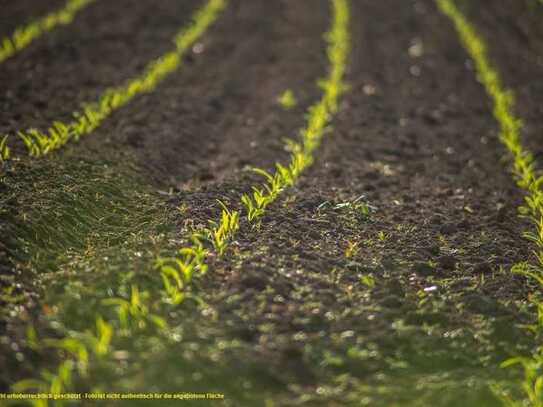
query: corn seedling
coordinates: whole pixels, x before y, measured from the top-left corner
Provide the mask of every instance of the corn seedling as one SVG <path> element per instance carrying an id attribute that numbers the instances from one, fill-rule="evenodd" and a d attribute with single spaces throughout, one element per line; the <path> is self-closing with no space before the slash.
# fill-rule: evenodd
<path id="1" fill-rule="evenodd" d="M 348 241 L 347 244 L 344 254 L 346 258 L 351 258 L 355 256 L 356 256 L 360 249 L 359 246 L 359 242 Z"/>
<path id="2" fill-rule="evenodd" d="M 0 141 L 0 162 L 7 161 L 10 157 L 10 149 L 7 144 L 8 136 L 4 136 Z"/>
<path id="3" fill-rule="evenodd" d="M 191 282 L 194 272 L 198 272 L 204 274 L 207 270 L 207 266 L 205 263 L 205 259 L 208 253 L 202 242 L 203 233 L 194 233 L 191 237 L 191 245 L 183 248 L 179 249 L 176 257 L 166 258 L 159 258 L 156 262 L 156 267 L 160 272 L 165 292 L 169 303 L 175 305 L 181 303 L 185 298 L 184 288 Z M 207 234 L 213 234 L 210 230 Z"/>
<path id="4" fill-rule="evenodd" d="M 526 193 L 524 206 L 520 208 L 521 215 L 530 219 L 535 228 L 524 233 L 524 237 L 534 244 L 536 264 L 529 265 L 525 263 L 515 266 L 512 271 L 523 275 L 535 283 L 541 291 L 543 285 L 543 177 L 537 172 L 533 154 L 522 145 L 520 138 L 521 122 L 514 114 L 514 97 L 512 92 L 504 87 L 498 72 L 489 60 L 486 44 L 468 20 L 456 6 L 453 0 L 436 0 L 441 11 L 452 20 L 464 46 L 474 61 L 479 80 L 483 85 L 494 104 L 494 116 L 500 126 L 500 139 L 512 156 L 513 166 L 513 174 L 518 186 Z M 543 406 L 543 346 L 539 346 L 534 350 L 531 358 L 513 358 L 503 363 L 504 367 L 520 364 L 524 371 L 523 389 L 531 405 L 539 407 Z M 536 323 L 531 329 L 539 338 L 543 333 L 543 305 L 539 297 L 532 296 L 531 300 L 538 311 Z M 506 400 L 509 405 L 521 405 L 514 402 Z"/>
<path id="5" fill-rule="evenodd" d="M 283 108 L 287 110 L 291 109 L 297 105 L 297 101 L 293 91 L 289 89 L 288 89 L 278 98 L 278 102 Z"/>
<path id="6" fill-rule="evenodd" d="M 239 212 L 229 210 L 223 202 L 218 201 L 222 208 L 220 220 L 219 222 L 209 221 L 211 228 L 206 229 L 206 236 L 213 246 L 219 255 L 223 254 L 229 239 L 234 236 L 239 227 Z"/>
<path id="7" fill-rule="evenodd" d="M 50 13 L 38 20 L 31 22 L 27 25 L 16 28 L 13 34 L 0 40 L 0 64 L 25 48 L 31 43 L 46 33 L 61 25 L 67 25 L 71 23 L 78 12 L 97 0 L 68 0 L 62 8 Z"/>
<path id="8" fill-rule="evenodd" d="M 350 17 L 348 4 L 347 0 L 331 0 L 334 14 L 332 28 L 325 36 L 328 45 L 329 73 L 326 79 L 319 81 L 319 85 L 323 90 L 323 97 L 308 110 L 306 127 L 300 131 L 301 143 L 289 141 L 287 147 L 291 153 L 289 165 L 285 166 L 278 163 L 273 174 L 261 169 L 253 170 L 265 178 L 265 183 L 258 187 L 253 187 L 253 192 L 242 196 L 241 201 L 245 208 L 249 222 L 253 222 L 264 214 L 267 206 L 286 188 L 294 184 L 302 172 L 312 164 L 314 160 L 313 154 L 320 144 L 332 117 L 337 112 L 339 95 L 347 89 L 343 82 L 343 78 L 350 46 L 349 29 L 348 29 Z"/>
<path id="9" fill-rule="evenodd" d="M 109 352 L 110 344 L 114 332 L 112 326 L 99 316 L 96 320 L 96 334 L 89 331 L 74 334 L 69 337 L 61 339 L 46 338 L 39 342 L 33 327 L 27 328 L 27 339 L 33 350 L 46 349 L 55 349 L 63 356 L 63 360 L 54 372 L 42 371 L 40 379 L 24 379 L 14 384 L 11 388 L 13 392 L 44 392 L 52 394 L 60 394 L 64 392 L 71 386 L 73 373 L 76 369 L 80 377 L 86 377 L 90 356 L 104 357 Z M 33 400 L 32 405 L 47 407 L 47 402 L 43 400 Z"/>
<path id="10" fill-rule="evenodd" d="M 370 274 L 365 274 L 361 276 L 360 281 L 360 282 L 366 286 L 371 289 L 375 287 L 375 281 L 374 277 Z"/>
<path id="11" fill-rule="evenodd" d="M 20 131 L 16 134 L 24 142 L 30 156 L 41 156 L 59 148 L 71 140 L 77 140 L 81 137 L 90 133 L 100 126 L 104 119 L 117 110 L 128 103 L 139 94 L 152 92 L 158 84 L 170 74 L 180 68 L 183 56 L 191 46 L 217 18 L 220 11 L 226 6 L 227 0 L 209 0 L 207 4 L 194 15 L 192 24 L 180 31 L 174 38 L 176 48 L 151 62 L 140 76 L 127 81 L 124 85 L 106 90 L 96 102 L 83 104 L 80 111 L 74 113 L 71 121 L 66 122 L 54 121 L 48 129 L 44 131 L 33 129 Z"/>
<path id="12" fill-rule="evenodd" d="M 119 297 L 102 300 L 103 305 L 115 307 L 117 312 L 119 324 L 122 330 L 127 333 L 132 332 L 135 328 L 144 329 L 151 323 L 159 328 L 165 328 L 166 322 L 158 316 L 151 313 L 147 304 L 150 294 L 146 291 L 140 291 L 137 286 L 132 286 L 130 298 L 129 300 Z"/>

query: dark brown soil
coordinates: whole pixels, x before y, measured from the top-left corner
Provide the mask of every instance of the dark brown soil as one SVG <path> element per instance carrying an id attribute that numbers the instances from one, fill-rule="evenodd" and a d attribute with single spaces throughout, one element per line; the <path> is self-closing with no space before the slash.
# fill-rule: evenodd
<path id="1" fill-rule="evenodd" d="M 488 387 L 491 382 L 516 389 L 522 373 L 498 368 L 501 361 L 514 354 L 527 353 L 534 344 L 519 324 L 528 321 L 526 281 L 508 271 L 514 263 L 531 259 L 531 246 L 520 237 L 529 224 L 516 215 L 523 198 L 509 173 L 506 150 L 499 142 L 491 105 L 452 26 L 430 0 L 352 0 L 352 48 L 347 80 L 350 86 L 313 165 L 270 209 L 257 227 L 245 223 L 225 256 L 212 259 L 209 272 L 195 283 L 194 292 L 205 306 L 183 305 L 171 318 L 184 332 L 184 353 L 175 348 L 143 360 L 147 367 L 132 376 L 138 391 L 188 390 L 213 382 L 215 392 L 225 388 L 230 405 L 258 405 L 271 398 L 279 405 L 384 405 L 499 406 Z M 95 133 L 55 154 L 57 158 L 13 162 L 4 167 L 1 231 L 13 231 L 35 183 L 33 173 L 65 168 L 67 173 L 96 162 L 96 172 L 105 161 L 110 168 L 129 166 L 137 175 L 134 190 L 152 187 L 175 214 L 178 241 L 187 238 L 188 225 L 204 224 L 218 213 L 216 198 L 240 209 L 239 196 L 259 180 L 247 168 L 256 166 L 268 169 L 287 159 L 283 138 L 294 138 L 304 123 L 304 111 L 321 95 L 315 81 L 326 74 L 326 53 L 322 35 L 329 25 L 329 5 L 325 0 L 282 1 L 235 0 L 201 41 L 203 52 L 191 52 L 181 70 L 164 81 L 152 94 L 144 95 L 111 116 Z M 146 62 L 169 48 L 169 39 L 190 17 L 198 2 L 120 0 L 93 4 L 79 15 L 80 24 L 62 28 L 1 66 L 0 132 L 31 126 L 42 126 L 75 110 L 79 103 L 95 98 L 103 89 L 140 72 Z M 517 93 L 517 113 L 525 122 L 523 137 L 530 148 L 540 157 L 543 90 L 539 78 L 543 62 L 542 11 L 532 2 L 497 0 L 465 9 L 489 44 L 490 52 L 507 85 Z M 16 313 L 2 317 L 9 326 L 0 361 L 11 366 L 10 374 L 0 374 L 0 390 L 29 373 L 29 366 L 15 367 L 5 351 L 22 341 Z M 0 254 L 6 275 L 23 266 L 6 258 L 20 258 L 18 245 L 12 236 L 0 239 Z M 291 88 L 300 103 L 292 110 L 281 109 L 276 97 Z M 34 299 L 25 306 L 36 314 L 47 287 L 25 286 Z M 345 204 L 361 198 L 370 210 L 365 214 Z M 54 270 L 34 270 L 42 275 Z"/>

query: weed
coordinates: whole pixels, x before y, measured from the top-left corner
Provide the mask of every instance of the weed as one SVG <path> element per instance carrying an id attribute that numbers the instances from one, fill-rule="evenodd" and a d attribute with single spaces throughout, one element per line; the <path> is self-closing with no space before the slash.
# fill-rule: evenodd
<path id="1" fill-rule="evenodd" d="M 543 177 L 537 173 L 535 161 L 532 153 L 525 149 L 520 140 L 521 121 L 514 115 L 514 97 L 512 92 L 503 86 L 499 74 L 489 60 L 486 45 L 471 24 L 456 6 L 453 0 L 436 0 L 440 10 L 452 20 L 466 49 L 474 61 L 479 79 L 494 103 L 494 115 L 500 126 L 500 139 L 512 156 L 513 162 L 513 173 L 518 186 L 526 192 L 525 203 L 520 209 L 521 215 L 530 219 L 534 226 L 533 230 L 524 232 L 524 237 L 534 244 L 536 263 L 531 265 L 526 263 L 516 265 L 511 271 L 523 275 L 537 284 L 539 291 L 543 286 Z M 539 345 L 533 352 L 531 358 L 516 357 L 506 361 L 501 365 L 505 367 L 520 364 L 524 371 L 523 389 L 532 406 L 543 406 L 543 346 Z M 530 329 L 539 338 L 543 333 L 543 304 L 538 296 L 532 296 L 531 300 L 538 311 L 536 322 Z M 507 399 L 503 400 L 510 405 L 519 405 L 521 404 Z"/>
<path id="2" fill-rule="evenodd" d="M 211 229 L 206 229 L 206 238 L 210 241 L 217 252 L 221 255 L 223 254 L 229 239 L 234 236 L 239 227 L 239 212 L 229 210 L 223 202 L 218 201 L 222 208 L 220 222 L 210 221 Z"/>

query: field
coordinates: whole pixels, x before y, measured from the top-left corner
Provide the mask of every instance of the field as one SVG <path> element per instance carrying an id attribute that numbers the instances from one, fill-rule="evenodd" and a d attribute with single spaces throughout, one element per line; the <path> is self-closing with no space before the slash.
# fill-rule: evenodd
<path id="1" fill-rule="evenodd" d="M 179 0 L 21 0 L 0 2 L 0 405 L 39 406 L 103 405 L 346 406 L 543 406 L 543 3 L 538 0 Z"/>

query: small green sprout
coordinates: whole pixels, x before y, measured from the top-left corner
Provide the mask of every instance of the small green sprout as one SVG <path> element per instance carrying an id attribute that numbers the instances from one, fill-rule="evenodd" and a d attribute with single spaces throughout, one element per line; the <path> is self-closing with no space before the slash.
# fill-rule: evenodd
<path id="1" fill-rule="evenodd" d="M 369 288 L 371 289 L 375 287 L 375 280 L 372 274 L 365 274 L 361 276 L 360 281 L 361 283 L 365 285 Z"/>
<path id="2" fill-rule="evenodd" d="M 347 244 L 344 254 L 346 258 L 351 258 L 355 256 L 356 256 L 360 249 L 359 246 L 359 242 L 348 241 Z"/>
<path id="3" fill-rule="evenodd" d="M 283 93 L 279 96 L 278 101 L 278 102 L 283 108 L 287 110 L 291 109 L 297 105 L 297 101 L 293 91 L 289 89 Z"/>
<path id="4" fill-rule="evenodd" d="M 222 201 L 218 201 L 218 202 L 222 208 L 220 221 L 218 223 L 210 220 L 211 229 L 207 229 L 206 232 L 207 239 L 212 243 L 215 249 L 220 255 L 224 254 L 228 240 L 233 237 L 239 226 L 239 212 L 229 210 Z"/>
<path id="5" fill-rule="evenodd" d="M 0 141 L 0 162 L 5 161 L 7 161 L 10 157 L 10 149 L 7 143 L 8 137 L 6 134 Z"/>

